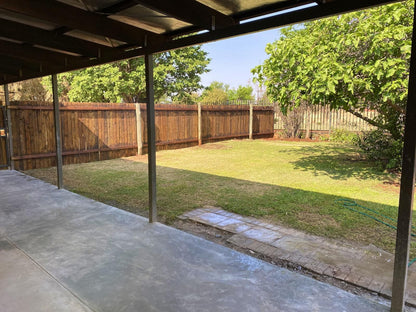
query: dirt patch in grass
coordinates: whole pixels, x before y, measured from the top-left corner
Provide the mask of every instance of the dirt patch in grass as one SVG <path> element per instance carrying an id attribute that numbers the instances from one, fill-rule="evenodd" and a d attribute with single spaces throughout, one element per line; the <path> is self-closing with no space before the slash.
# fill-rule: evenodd
<path id="1" fill-rule="evenodd" d="M 299 142 L 315 142 L 320 141 L 316 139 L 304 138 L 284 138 L 274 137 L 272 138 L 265 138 L 260 140 L 271 141 L 283 141 L 294 142 L 292 141 Z"/>
<path id="2" fill-rule="evenodd" d="M 313 213 L 305 212 L 301 212 L 297 214 L 297 216 L 299 221 L 307 223 L 312 224 L 319 227 L 321 226 L 325 227 L 329 227 L 340 228 L 341 225 L 332 217 L 327 215 L 322 215 Z"/>
<path id="3" fill-rule="evenodd" d="M 400 185 L 398 184 L 392 184 L 388 182 L 384 182 L 382 183 L 377 185 L 376 187 L 384 192 L 387 192 L 393 194 L 399 194 L 400 192 Z"/>

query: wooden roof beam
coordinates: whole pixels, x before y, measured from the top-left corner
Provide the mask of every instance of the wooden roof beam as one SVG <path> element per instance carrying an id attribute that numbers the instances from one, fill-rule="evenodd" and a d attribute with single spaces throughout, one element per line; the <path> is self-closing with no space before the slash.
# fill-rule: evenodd
<path id="1" fill-rule="evenodd" d="M 0 0 L 0 8 L 6 10 L 32 17 L 59 25 L 97 35 L 111 38 L 131 44 L 143 45 L 147 43 L 164 41 L 164 36 L 160 35 L 135 27 L 110 19 L 103 15 L 98 13 L 86 11 L 57 1 L 49 0 Z"/>
<path id="2" fill-rule="evenodd" d="M 16 67 L 10 66 L 10 65 L 3 62 L 0 62 L 0 75 L 2 74 L 6 74 L 17 78 L 17 77 L 21 78 L 26 76 L 27 75 L 32 75 L 30 76 L 36 75 L 40 75 L 40 71 L 37 72 L 27 68 L 23 67 Z"/>
<path id="3" fill-rule="evenodd" d="M 3 40 L 0 40 L 0 55 L 12 56 L 13 58 L 25 60 L 29 62 L 37 62 L 46 65 L 51 64 L 64 67 L 69 66 L 67 65 L 78 63 L 86 58 L 80 57 L 72 56 L 39 48 L 32 47 L 24 44 L 19 44 Z"/>
<path id="4" fill-rule="evenodd" d="M 114 54 L 113 49 L 102 45 L 64 35 L 58 35 L 53 31 L 49 31 L 0 18 L 0 37 L 2 37 L 24 42 L 35 45 L 39 45 L 55 49 L 90 57 L 99 57 L 103 55 Z"/>

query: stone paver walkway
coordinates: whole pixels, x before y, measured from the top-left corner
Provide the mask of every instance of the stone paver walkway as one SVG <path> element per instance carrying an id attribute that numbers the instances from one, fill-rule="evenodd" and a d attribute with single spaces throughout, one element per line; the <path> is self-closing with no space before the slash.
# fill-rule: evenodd
<path id="1" fill-rule="evenodd" d="M 277 258 L 301 266 L 306 269 L 319 274 L 333 277 L 391 298 L 394 256 L 372 245 L 362 246 L 306 234 L 296 230 L 259 221 L 255 218 L 245 217 L 222 210 L 221 208 L 207 206 L 184 214 L 181 219 L 187 219 L 214 227 L 234 234 L 227 241 L 233 244 L 273 258 Z M 409 268 L 408 287 L 408 303 L 416 306 L 416 264 Z"/>

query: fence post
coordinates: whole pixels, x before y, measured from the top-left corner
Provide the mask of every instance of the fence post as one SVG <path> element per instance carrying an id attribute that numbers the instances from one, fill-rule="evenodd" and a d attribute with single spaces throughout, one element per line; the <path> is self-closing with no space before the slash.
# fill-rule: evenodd
<path id="1" fill-rule="evenodd" d="M 8 151 L 7 159 L 10 170 L 14 170 L 15 166 L 14 167 L 13 152 L 13 143 L 12 128 L 12 124 L 10 106 L 9 92 L 8 88 L 8 84 L 4 84 L 4 91 L 6 110 L 6 131 L 7 135 L 6 137 L 7 141 L 6 144 L 8 145 L 6 148 Z"/>
<path id="2" fill-rule="evenodd" d="M 201 103 L 198 103 L 198 145 L 202 145 L 202 110 Z"/>
<path id="3" fill-rule="evenodd" d="M 253 105 L 254 104 L 250 103 L 249 110 L 250 114 L 249 112 L 249 139 L 253 139 Z"/>
<path id="4" fill-rule="evenodd" d="M 135 104 L 136 110 L 136 125 L 137 143 L 137 149 L 138 155 L 142 155 L 143 151 L 142 129 L 141 113 L 140 104 L 138 103 Z"/>

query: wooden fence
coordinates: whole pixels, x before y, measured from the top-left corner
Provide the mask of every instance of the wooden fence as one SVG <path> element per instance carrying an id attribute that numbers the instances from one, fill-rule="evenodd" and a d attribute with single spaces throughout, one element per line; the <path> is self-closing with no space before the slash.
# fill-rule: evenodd
<path id="1" fill-rule="evenodd" d="M 335 110 L 331 110 L 329 106 L 319 106 L 315 105 L 307 109 L 302 107 L 297 113 L 297 118 L 299 118 L 300 127 L 299 129 L 304 131 L 309 130 L 312 132 L 329 133 L 335 129 L 341 129 L 354 132 L 368 131 L 376 128 L 362 119 L 342 109 Z M 275 128 L 277 131 L 285 129 L 284 117 L 280 112 L 279 106 L 275 106 Z M 375 110 L 368 110 L 361 113 L 366 117 L 373 119 L 376 114 Z"/>
<path id="2" fill-rule="evenodd" d="M 61 103 L 61 137 L 63 149 L 63 164 L 68 164 L 102 160 L 134 155 L 140 150 L 145 154 L 147 147 L 146 104 L 65 103 Z M 200 137 L 201 143 L 227 139 L 249 137 L 250 128 L 254 137 L 273 137 L 273 107 L 239 105 L 215 106 L 202 105 L 199 114 L 197 105 L 184 105 L 156 104 L 156 144 L 158 150 L 193 146 L 198 144 L 198 129 L 200 129 Z M 51 103 L 27 102 L 12 102 L 10 106 L 13 141 L 13 153 L 12 158 L 16 169 L 23 170 L 55 166 L 55 143 L 53 117 L 53 108 Z M 250 106 L 252 110 L 252 118 L 250 118 Z"/>

